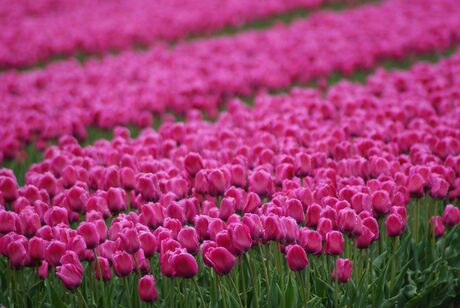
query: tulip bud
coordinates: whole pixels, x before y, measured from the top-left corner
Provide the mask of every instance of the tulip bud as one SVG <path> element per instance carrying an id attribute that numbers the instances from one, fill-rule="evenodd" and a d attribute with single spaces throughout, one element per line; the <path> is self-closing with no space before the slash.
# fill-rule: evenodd
<path id="1" fill-rule="evenodd" d="M 100 238 L 95 224 L 90 222 L 84 222 L 79 225 L 77 229 L 78 234 L 82 236 L 84 238 L 86 245 L 88 249 L 92 249 L 96 248 L 99 244 Z"/>
<path id="2" fill-rule="evenodd" d="M 28 252 L 27 241 L 24 239 L 18 239 L 8 244 L 7 249 L 7 250 L 9 261 L 12 266 L 16 268 L 20 268 L 26 266 L 29 262 L 29 257 Z"/>
<path id="3" fill-rule="evenodd" d="M 306 228 L 302 228 L 300 231 L 299 235 L 300 245 L 309 253 L 317 254 L 321 254 L 322 250 L 322 238 L 321 234 L 317 231 L 313 230 L 310 230 Z"/>
<path id="4" fill-rule="evenodd" d="M 270 241 L 274 240 L 275 241 L 281 239 L 282 237 L 281 223 L 279 217 L 275 215 L 270 215 L 264 219 L 264 240 L 266 241 Z"/>
<path id="5" fill-rule="evenodd" d="M 197 172 L 203 168 L 203 163 L 201 158 L 199 154 L 195 153 L 188 153 L 184 160 L 184 166 L 187 173 L 193 177 Z"/>
<path id="6" fill-rule="evenodd" d="M 68 225 L 69 218 L 68 216 L 68 212 L 65 208 L 53 206 L 46 212 L 44 216 L 46 224 L 52 227 L 57 225 L 61 223 Z"/>
<path id="7" fill-rule="evenodd" d="M 235 212 L 235 199 L 230 197 L 226 197 L 221 200 L 219 211 L 219 216 L 221 219 L 226 221 L 230 215 L 234 214 Z"/>
<path id="8" fill-rule="evenodd" d="M 234 224 L 236 225 L 232 225 L 229 229 L 229 232 L 232 246 L 235 248 L 239 255 L 249 250 L 252 245 L 252 241 L 249 228 L 243 224 Z"/>
<path id="9" fill-rule="evenodd" d="M 379 215 L 381 215 L 385 214 L 390 210 L 391 204 L 390 198 L 388 192 L 387 192 L 383 190 L 377 190 L 379 191 L 375 191 L 372 195 L 372 207 L 375 212 Z"/>
<path id="10" fill-rule="evenodd" d="M 17 198 L 18 194 L 18 186 L 14 178 L 7 176 L 0 176 L 0 192 L 1 192 L 4 199 L 8 201 L 13 201 Z"/>
<path id="11" fill-rule="evenodd" d="M 252 191 L 261 196 L 271 195 L 274 189 L 274 186 L 272 176 L 267 172 L 263 170 L 257 170 L 251 175 L 249 179 L 249 183 L 250 191 Z"/>
<path id="12" fill-rule="evenodd" d="M 61 258 L 65 253 L 66 249 L 66 245 L 62 242 L 57 240 L 52 240 L 47 247 L 45 253 L 45 260 L 52 266 L 56 266 L 60 264 L 60 260 Z"/>
<path id="13" fill-rule="evenodd" d="M 350 209 L 344 209 L 339 212 L 338 217 L 338 225 L 340 230 L 349 234 L 353 233 L 354 228 L 357 223 L 357 216 L 354 210 Z"/>
<path id="14" fill-rule="evenodd" d="M 455 206 L 451 204 L 448 204 L 445 209 L 442 218 L 443 223 L 448 227 L 452 227 L 459 223 L 460 223 L 460 209 Z"/>
<path id="15" fill-rule="evenodd" d="M 343 252 L 344 240 L 342 233 L 338 231 L 331 231 L 326 234 L 325 243 L 325 253 L 329 255 L 339 255 Z"/>
<path id="16" fill-rule="evenodd" d="M 355 241 L 356 245 L 359 249 L 365 249 L 369 247 L 372 243 L 374 239 L 374 234 L 368 227 L 364 226 L 363 226 L 361 235 L 357 237 L 356 237 Z"/>
<path id="17" fill-rule="evenodd" d="M 440 237 L 444 235 L 445 228 L 443 224 L 441 216 L 434 216 L 430 218 L 430 223 L 431 231 L 435 236 L 436 237 Z"/>
<path id="18" fill-rule="evenodd" d="M 43 280 L 47 278 L 48 276 L 49 264 L 45 261 L 43 260 L 40 265 L 38 269 L 38 272 L 39 278 Z"/>
<path id="19" fill-rule="evenodd" d="M 141 247 L 144 251 L 146 257 L 149 258 L 155 254 L 158 250 L 158 241 L 157 239 L 152 233 L 148 232 L 141 232 L 139 235 L 139 239 L 140 241 Z"/>
<path id="20" fill-rule="evenodd" d="M 184 251 L 180 252 L 175 252 L 171 257 L 171 264 L 174 270 L 176 277 L 187 278 L 191 278 L 197 274 L 198 270 L 198 265 L 194 257 Z"/>
<path id="21" fill-rule="evenodd" d="M 315 227 L 318 225 L 322 209 L 320 205 L 316 204 L 312 204 L 308 207 L 306 217 L 306 225 L 310 227 Z"/>
<path id="22" fill-rule="evenodd" d="M 351 260 L 347 259 L 338 258 L 336 261 L 336 266 L 332 274 L 332 279 L 337 280 L 342 283 L 346 283 L 351 278 L 353 265 Z"/>
<path id="23" fill-rule="evenodd" d="M 138 286 L 138 291 L 139 297 L 142 301 L 147 302 L 151 302 L 155 301 L 158 297 L 158 294 L 155 285 L 155 280 L 153 276 L 154 275 L 146 275 L 139 279 Z"/>
<path id="24" fill-rule="evenodd" d="M 15 214 L 17 215 L 16 213 L 8 211 L 2 210 L 0 210 L 0 235 L 1 233 L 5 234 L 11 232 L 15 232 L 16 230 L 16 223 Z"/>
<path id="25" fill-rule="evenodd" d="M 219 275 L 225 275 L 231 272 L 234 266 L 235 262 L 235 257 L 230 251 L 223 247 L 210 247 L 206 252 L 206 259 L 209 264 L 215 271 Z"/>
<path id="26" fill-rule="evenodd" d="M 130 254 L 134 254 L 140 247 L 140 242 L 138 233 L 136 229 L 130 228 L 129 229 L 125 229 L 121 235 L 122 243 L 123 250 L 124 250 L 130 253 Z"/>
<path id="27" fill-rule="evenodd" d="M 246 213 L 250 213 L 255 211 L 260 205 L 261 201 L 260 196 L 253 192 L 249 192 L 247 195 L 247 197 L 245 205 L 243 211 Z"/>
<path id="28" fill-rule="evenodd" d="M 102 279 L 105 281 L 109 281 L 112 277 L 112 273 L 110 267 L 109 261 L 106 258 L 102 257 L 97 257 L 97 261 L 93 263 L 94 270 L 97 281 Z"/>
<path id="29" fill-rule="evenodd" d="M 319 220 L 318 227 L 317 226 L 317 231 L 321 234 L 323 239 L 325 239 L 327 233 L 331 231 L 332 231 L 333 227 L 332 221 L 330 219 L 321 217 Z"/>
<path id="30" fill-rule="evenodd" d="M 289 268 L 293 271 L 300 271 L 304 269 L 308 264 L 308 260 L 307 255 L 304 249 L 300 246 L 296 244 L 291 244 L 293 245 L 289 245 L 286 249 L 286 258 Z"/>
<path id="31" fill-rule="evenodd" d="M 117 251 L 113 256 L 113 265 L 116 275 L 121 277 L 128 276 L 134 269 L 134 265 L 133 258 L 131 255 L 126 252 L 122 251 Z"/>
<path id="32" fill-rule="evenodd" d="M 216 196 L 223 195 L 228 186 L 228 181 L 223 171 L 218 169 L 214 169 L 209 172 L 208 177 L 208 191 L 211 195 Z"/>
<path id="33" fill-rule="evenodd" d="M 196 254 L 199 250 L 199 246 L 198 235 L 196 231 L 193 227 L 185 227 L 180 230 L 178 234 L 177 239 L 182 246 L 187 249 L 188 252 L 192 254 Z"/>
<path id="34" fill-rule="evenodd" d="M 58 266 L 56 270 L 56 274 L 61 281 L 62 281 L 64 285 L 67 289 L 71 290 L 75 289 L 81 285 L 83 277 L 82 275 L 83 275 L 79 268 L 75 265 L 70 263 L 68 263 L 61 266 Z"/>
<path id="35" fill-rule="evenodd" d="M 45 242 L 42 238 L 36 237 L 34 237 L 29 240 L 29 254 L 32 260 L 42 260 L 45 256 L 45 251 L 46 247 Z"/>
<path id="36" fill-rule="evenodd" d="M 387 236 L 391 237 L 395 237 L 401 235 L 405 229 L 405 225 L 403 220 L 400 215 L 396 214 L 390 214 L 385 221 L 386 229 Z"/>
<path id="37" fill-rule="evenodd" d="M 112 187 L 107 191 L 106 200 L 109 208 L 111 212 L 117 212 L 126 210 L 127 207 L 126 202 L 126 193 L 123 189 L 119 188 Z"/>
<path id="38" fill-rule="evenodd" d="M 295 219 L 297 223 L 301 223 L 305 221 L 305 215 L 302 204 L 298 199 L 292 199 L 287 202 L 286 215 L 291 217 Z"/>
<path id="39" fill-rule="evenodd" d="M 379 225 L 377 221 L 374 217 L 367 217 L 362 219 L 362 223 L 363 227 L 367 227 L 374 235 L 373 241 L 374 240 L 378 240 L 380 235 L 379 232 Z"/>

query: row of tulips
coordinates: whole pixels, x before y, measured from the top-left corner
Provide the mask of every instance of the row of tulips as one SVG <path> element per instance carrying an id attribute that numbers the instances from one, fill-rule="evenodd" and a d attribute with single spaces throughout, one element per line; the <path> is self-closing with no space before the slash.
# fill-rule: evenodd
<path id="1" fill-rule="evenodd" d="M 142 53 L 128 52 L 87 62 L 83 67 L 72 61 L 64 61 L 41 70 L 22 73 L 12 72 L 0 74 L 0 122 L 0 156 L 11 158 L 20 156 L 25 145 L 33 141 L 42 149 L 49 140 L 54 140 L 65 134 L 70 134 L 80 139 L 87 138 L 87 126 L 109 128 L 130 123 L 142 127 L 151 126 L 153 119 L 152 112 L 162 114 L 168 110 L 183 113 L 194 113 L 193 109 L 201 109 L 212 115 L 221 103 L 227 102 L 235 95 L 249 96 L 259 89 L 282 89 L 298 82 L 304 83 L 317 78 L 326 77 L 336 71 L 348 74 L 358 70 L 372 68 L 380 59 L 399 58 L 415 53 L 433 52 L 445 49 L 459 41 L 460 17 L 457 0 L 424 1 L 420 0 L 413 1 L 389 0 L 381 3 L 365 5 L 339 12 L 319 12 L 304 20 L 299 20 L 286 26 L 281 25 L 260 31 L 245 32 L 231 37 L 214 38 L 179 44 L 173 49 L 158 47 Z"/>
<path id="2" fill-rule="evenodd" d="M 83 223 L 76 231 L 62 225 L 53 227 L 53 231 L 68 234 L 74 232 L 83 237 L 81 246 L 96 247 L 92 256 L 81 257 L 72 249 L 58 249 L 57 241 L 51 241 L 46 249 L 38 243 L 43 240 L 39 237 L 29 239 L 26 253 L 32 262 L 25 269 L 20 257 L 25 240 L 12 240 L 7 248 L 14 252 L 7 263 L 1 258 L 2 277 L 0 281 L 2 302 L 10 307 L 53 305 L 72 305 L 81 307 L 119 305 L 138 307 L 155 301 L 158 306 L 173 307 L 187 305 L 195 307 L 200 305 L 236 307 L 283 306 L 302 305 L 363 307 L 367 305 L 381 306 L 408 305 L 436 306 L 436 300 L 441 304 L 457 296 L 459 267 L 456 262 L 460 256 L 458 242 L 460 234 L 458 226 L 447 223 L 448 233 L 438 240 L 432 229 L 415 230 L 408 226 L 404 234 L 395 236 L 391 231 L 393 227 L 389 215 L 382 230 L 387 230 L 375 242 L 364 247 L 358 244 L 360 237 L 344 236 L 338 231 L 330 231 L 323 241 L 316 231 L 306 228 L 300 229 L 299 238 L 290 244 L 286 240 L 270 241 L 263 239 L 273 231 L 266 228 L 260 240 L 246 241 L 251 235 L 232 237 L 230 246 L 239 249 L 240 253 L 233 253 L 218 241 L 206 240 L 194 251 L 183 248 L 187 243 L 198 241 L 188 234 L 183 246 L 179 234 L 176 240 L 168 238 L 161 241 L 159 252 L 154 250 L 157 244 L 154 236 L 147 236 L 148 231 L 140 233 L 131 232 L 129 240 L 119 243 L 121 250 L 114 253 L 105 251 L 112 241 L 102 239 L 95 225 L 91 222 Z M 434 199 L 423 198 L 419 205 L 409 204 L 409 219 L 416 215 L 416 211 L 425 211 L 438 202 Z M 444 213 L 444 219 L 460 221 L 460 208 L 448 204 Z M 406 279 L 407 272 L 414 272 L 412 279 L 419 280 L 436 272 L 437 277 L 433 278 L 432 285 L 427 289 L 420 281 L 414 282 Z M 244 215 L 243 224 L 231 223 L 226 227 L 234 234 L 238 233 L 237 229 L 249 229 Z M 441 294 L 432 286 L 445 288 L 446 294 Z M 419 240 L 414 240 L 415 232 L 423 237 Z M 51 262 L 59 262 L 56 268 L 50 266 Z M 191 227 L 185 227 L 181 230 L 195 230 Z"/>
<path id="3" fill-rule="evenodd" d="M 277 0 L 255 1 L 230 0 L 224 1 L 203 0 L 190 2 L 182 0 L 168 1 L 163 0 L 153 1 L 129 1 L 125 0 L 111 1 L 71 1 L 41 0 L 36 3 L 29 1 L 5 1 L 0 8 L 0 23 L 2 30 L 0 34 L 0 67 L 17 67 L 34 64 L 40 60 L 45 60 L 53 56 L 74 54 L 78 51 L 104 54 L 112 50 L 130 49 L 136 44 L 148 45 L 161 41 L 177 40 L 193 34 L 202 34 L 216 31 L 226 27 L 235 27 L 245 23 L 288 12 L 297 9 L 313 9 L 332 1 L 318 0 Z"/>
<path id="4" fill-rule="evenodd" d="M 254 110 L 238 101 L 231 102 L 215 123 L 204 122 L 194 112 L 185 123 L 164 123 L 157 132 L 148 128 L 133 140 L 126 128 L 116 128 L 113 141 L 99 140 L 93 146 L 81 147 L 73 137 L 62 137 L 57 145 L 46 149 L 43 161 L 32 166 L 26 175 L 26 186 L 18 187 L 14 174 L 5 168 L 0 171 L 1 210 L 0 215 L 0 251 L 3 255 L 2 300 L 9 306 L 34 305 L 36 296 L 47 305 L 107 306 L 111 304 L 139 305 L 156 300 L 163 306 L 184 305 L 188 302 L 216 306 L 290 306 L 294 304 L 363 306 L 368 305 L 441 305 L 458 294 L 459 252 L 458 246 L 460 210 L 454 201 L 445 207 L 446 199 L 457 199 L 460 192 L 459 95 L 460 57 L 459 53 L 435 65 L 419 64 L 406 72 L 376 72 L 365 86 L 343 82 L 331 88 L 324 98 L 319 91 L 295 89 L 288 95 L 257 97 Z M 67 298 L 63 288 L 73 290 Z"/>

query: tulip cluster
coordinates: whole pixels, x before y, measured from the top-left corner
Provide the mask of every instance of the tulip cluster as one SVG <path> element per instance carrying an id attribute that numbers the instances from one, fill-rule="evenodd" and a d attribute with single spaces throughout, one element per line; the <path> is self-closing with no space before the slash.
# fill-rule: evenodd
<path id="1" fill-rule="evenodd" d="M 433 252 L 450 253 L 438 247 L 447 229 L 453 235 L 460 220 L 460 209 L 453 203 L 444 207 L 447 199 L 457 200 L 460 195 L 460 52 L 435 65 L 421 63 L 406 71 L 377 71 L 365 85 L 342 82 L 330 88 L 324 97 L 319 90 L 294 89 L 287 95 L 270 96 L 263 94 L 256 97 L 254 109 L 235 99 L 214 123 L 204 121 L 195 113 L 190 114 L 187 123 L 164 123 L 157 132 L 149 128 L 142 131 L 139 137 L 131 138 L 127 128 L 116 127 L 113 140 L 100 140 L 84 148 L 71 136 L 61 137 L 58 144 L 47 149 L 42 162 L 33 165 L 26 174 L 26 184 L 20 188 L 11 170 L 0 169 L 0 253 L 7 258 L 11 269 L 37 268 L 39 277 L 45 280 L 51 268 L 67 289 L 73 290 L 83 286 L 88 263 L 96 280 L 107 281 L 118 279 L 125 282 L 136 275 L 139 299 L 149 302 L 158 299 L 156 279 L 181 279 L 196 281 L 203 264 L 214 272 L 209 288 L 223 290 L 222 281 L 237 285 L 232 274 L 236 266 L 244 268 L 246 261 L 256 249 L 263 265 L 267 294 L 276 275 L 266 267 L 267 260 L 276 262 L 278 276 L 288 291 L 292 278 L 281 278 L 285 265 L 294 273 L 309 273 L 295 277 L 305 289 L 300 294 L 308 294 L 310 278 L 315 291 L 323 280 L 345 283 L 354 277 L 363 281 L 363 271 L 371 278 L 377 275 L 366 262 L 373 256 L 362 258 L 364 251 L 374 251 L 377 244 L 379 256 L 385 256 L 381 246 L 391 246 L 391 284 L 396 280 L 399 239 L 409 232 L 417 244 L 425 235 Z M 251 273 L 254 292 L 258 292 L 255 275 Z M 244 296 L 235 300 L 244 306 L 247 300 Z M 334 294 L 336 306 L 341 296 Z"/>
<path id="2" fill-rule="evenodd" d="M 390 58 L 398 59 L 409 54 L 442 50 L 459 41 L 460 17 L 457 0 L 421 1 L 388 0 L 382 3 L 366 5 L 340 12 L 319 12 L 304 20 L 299 20 L 287 25 L 279 25 L 260 31 L 251 31 L 228 37 L 215 38 L 182 43 L 171 49 L 159 46 L 142 53 L 128 52 L 89 61 L 82 68 L 76 61 L 63 61 L 49 66 L 44 69 L 22 73 L 11 72 L 0 75 L 0 153 L 3 158 L 21 157 L 25 145 L 32 142 L 42 149 L 49 141 L 68 134 L 84 140 L 88 127 L 113 128 L 118 125 L 133 124 L 140 127 L 146 127 L 152 124 L 154 114 L 162 114 L 168 110 L 184 114 L 193 113 L 196 108 L 215 115 L 220 104 L 227 102 L 237 95 L 249 96 L 261 89 L 283 89 L 295 83 L 305 83 L 314 79 L 328 76 L 336 71 L 348 74 L 358 70 L 371 68 L 380 60 Z"/>
<path id="3" fill-rule="evenodd" d="M 148 45 L 160 41 L 178 40 L 193 34 L 209 33 L 227 27 L 236 27 L 249 22 L 298 9 L 312 9 L 331 1 L 323 0 L 276 0 L 254 1 L 232 0 L 221 1 L 209 0 L 190 1 L 184 0 L 158 0 L 154 1 L 144 0 L 131 1 L 127 0 L 109 1 L 67 1 L 57 0 L 23 1 L 3 1 L 0 10 L 0 67 L 17 67 L 33 64 L 40 60 L 45 60 L 53 56 L 74 54 L 78 51 L 104 54 L 112 50 L 130 49 L 136 44 Z"/>

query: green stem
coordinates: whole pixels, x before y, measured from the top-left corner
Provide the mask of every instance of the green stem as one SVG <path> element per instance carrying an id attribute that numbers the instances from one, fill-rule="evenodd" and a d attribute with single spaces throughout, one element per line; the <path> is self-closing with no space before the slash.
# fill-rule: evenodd
<path id="1" fill-rule="evenodd" d="M 129 287 L 128 281 L 128 277 L 124 277 L 126 278 L 122 278 L 122 279 L 124 282 L 127 298 L 127 304 L 129 308 L 133 307 L 132 306 L 131 297 Z"/>
<path id="2" fill-rule="evenodd" d="M 199 286 L 197 282 L 193 277 L 192 280 L 196 288 L 198 293 L 203 306 L 207 305 L 204 303 L 206 303 L 204 299 L 203 295 Z"/>
<path id="3" fill-rule="evenodd" d="M 232 276 L 233 276 L 231 272 L 230 274 L 227 275 L 231 285 L 232 285 L 232 288 L 237 291 L 237 293 L 238 297 L 237 295 L 239 305 L 241 306 L 239 307 L 244 307 L 240 296 L 239 295 L 239 290 L 236 285 Z"/>
<path id="4" fill-rule="evenodd" d="M 77 288 L 77 293 L 79 294 L 81 302 L 85 305 L 84 306 L 88 308 L 88 304 L 87 304 L 85 299 L 82 293 L 81 292 L 81 288 Z"/>

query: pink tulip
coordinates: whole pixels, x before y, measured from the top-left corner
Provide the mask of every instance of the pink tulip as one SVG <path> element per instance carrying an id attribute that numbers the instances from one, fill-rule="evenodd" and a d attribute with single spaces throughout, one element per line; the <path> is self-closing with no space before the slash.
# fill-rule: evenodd
<path id="1" fill-rule="evenodd" d="M 155 284 L 155 280 L 153 276 L 154 275 L 146 275 L 139 279 L 138 284 L 138 291 L 139 297 L 142 301 L 147 302 L 151 302 L 155 301 L 158 297 L 158 295 Z"/>
<path id="2" fill-rule="evenodd" d="M 344 252 L 343 251 L 344 245 L 344 241 L 342 233 L 337 231 L 331 231 L 326 234 L 325 240 L 325 244 L 324 249 L 326 254 L 331 255 L 339 255 Z"/>
<path id="3" fill-rule="evenodd" d="M 396 214 L 390 214 L 385 221 L 386 229 L 387 236 L 391 237 L 395 237 L 400 235 L 404 232 L 405 226 L 405 224 L 403 220 L 400 215 Z"/>
<path id="4" fill-rule="evenodd" d="M 442 217 L 440 216 L 432 216 L 429 221 L 430 225 L 431 231 L 436 237 L 440 237 L 444 235 L 445 228 L 443 223 L 442 221 Z"/>
<path id="5" fill-rule="evenodd" d="M 374 234 L 368 227 L 364 226 L 363 227 L 362 232 L 360 236 L 356 237 L 355 240 L 356 246 L 360 249 L 365 249 L 369 247 L 372 243 L 374 239 L 375 235 Z"/>
<path id="6" fill-rule="evenodd" d="M 186 248 L 189 253 L 194 254 L 198 252 L 199 248 L 198 234 L 197 233 L 195 229 L 191 227 L 183 227 L 178 234 L 177 238 L 180 244 L 185 248 Z"/>
<path id="7" fill-rule="evenodd" d="M 352 273 L 353 265 L 351 260 L 347 259 L 338 258 L 336 261 L 336 265 L 335 268 L 332 273 L 332 279 L 337 280 L 342 283 L 346 283 L 351 277 Z"/>
<path id="8" fill-rule="evenodd" d="M 191 278 L 197 274 L 198 270 L 198 264 L 193 256 L 185 252 L 174 253 L 171 257 L 171 264 L 174 270 L 176 277 L 187 278 Z"/>
<path id="9" fill-rule="evenodd" d="M 109 262 L 106 258 L 102 257 L 97 257 L 97 261 L 93 262 L 93 267 L 95 275 L 97 280 L 99 280 L 104 279 L 102 280 L 107 281 L 111 280 L 112 276 L 112 272 L 111 271 Z"/>
<path id="10" fill-rule="evenodd" d="M 66 288 L 71 290 L 75 289 L 81 285 L 83 278 L 82 272 L 80 270 L 76 265 L 69 263 L 61 266 L 58 266 L 56 270 L 56 274 L 58 277 L 63 283 Z"/>
<path id="11" fill-rule="evenodd" d="M 92 249 L 96 248 L 99 244 L 100 238 L 95 224 L 90 222 L 84 222 L 79 225 L 77 229 L 78 234 L 82 236 L 84 238 L 86 245 L 88 249 Z"/>
<path id="12" fill-rule="evenodd" d="M 300 245 L 309 253 L 317 254 L 321 254 L 322 250 L 322 237 L 320 233 L 314 230 L 310 230 L 306 228 L 302 228 L 299 235 L 300 241 Z"/>
<path id="13" fill-rule="evenodd" d="M 225 275 L 231 272 L 234 266 L 235 262 L 235 258 L 232 253 L 223 247 L 211 247 L 206 249 L 206 253 L 204 249 L 202 254 L 204 254 L 208 264 L 207 265 L 212 267 L 218 275 Z"/>
<path id="14" fill-rule="evenodd" d="M 445 208 L 443 213 L 442 220 L 445 226 L 452 227 L 459 223 L 460 223 L 460 209 L 451 204 L 448 204 Z"/>
<path id="15" fill-rule="evenodd" d="M 301 246 L 294 244 L 293 244 L 286 247 L 286 258 L 289 268 L 293 271 L 300 271 L 304 269 L 308 264 L 308 260 L 307 255 L 305 251 Z"/>
<path id="16" fill-rule="evenodd" d="M 144 251 L 146 257 L 149 258 L 155 254 L 158 250 L 158 241 L 157 239 L 152 233 L 148 232 L 142 232 L 139 234 L 139 238 L 141 247 Z"/>
<path id="17" fill-rule="evenodd" d="M 46 242 L 42 238 L 36 237 L 32 237 L 29 241 L 28 247 L 29 255 L 32 260 L 36 260 L 40 261 L 44 259 L 45 255 L 46 247 Z"/>
<path id="18" fill-rule="evenodd" d="M 40 265 L 38 269 L 38 274 L 39 278 L 43 280 L 47 278 L 48 276 L 49 264 L 45 261 L 43 260 Z"/>
<path id="19" fill-rule="evenodd" d="M 66 245 L 62 242 L 57 240 L 52 240 L 48 245 L 46 249 L 45 256 L 45 260 L 52 266 L 56 266 L 60 264 L 60 260 L 61 258 L 65 253 L 66 249 Z"/>
<path id="20" fill-rule="evenodd" d="M 126 229 L 121 233 L 122 245 L 123 249 L 131 254 L 135 253 L 139 249 L 141 245 L 138 232 L 134 229 Z"/>
<path id="21" fill-rule="evenodd" d="M 116 275 L 121 277 L 128 276 L 134 269 L 134 264 L 133 257 L 129 254 L 125 252 L 121 251 L 117 252 L 113 255 L 113 265 Z"/>

